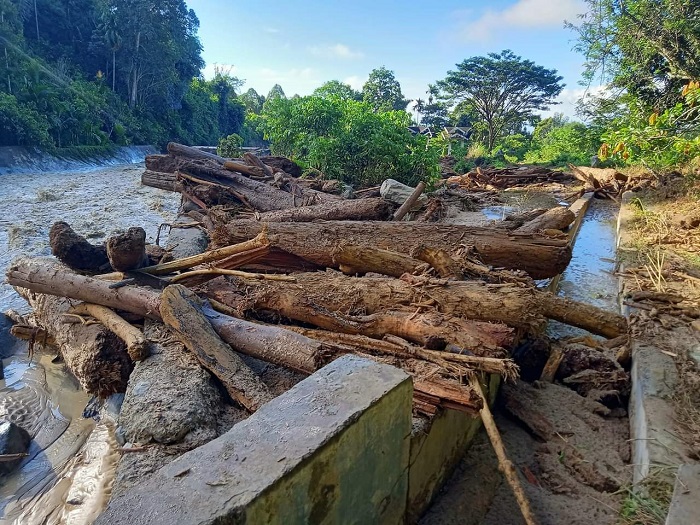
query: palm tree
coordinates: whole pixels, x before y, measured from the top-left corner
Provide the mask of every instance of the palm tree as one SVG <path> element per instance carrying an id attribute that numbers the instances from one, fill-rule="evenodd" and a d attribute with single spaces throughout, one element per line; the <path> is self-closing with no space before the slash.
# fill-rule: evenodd
<path id="1" fill-rule="evenodd" d="M 102 31 L 105 42 L 112 52 L 112 88 L 115 92 L 116 74 L 116 53 L 122 45 L 122 38 L 117 27 L 116 21 L 114 17 L 107 14 L 105 14 L 100 25 L 100 30 Z"/>

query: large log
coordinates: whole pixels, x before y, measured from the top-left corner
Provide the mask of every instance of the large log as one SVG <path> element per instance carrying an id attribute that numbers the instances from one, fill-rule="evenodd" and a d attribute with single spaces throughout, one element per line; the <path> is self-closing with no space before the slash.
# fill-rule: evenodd
<path id="1" fill-rule="evenodd" d="M 170 154 L 174 156 L 178 156 L 190 159 L 213 161 L 222 165 L 227 159 L 214 154 L 203 151 L 199 149 L 173 142 L 167 144 L 167 149 Z"/>
<path id="2" fill-rule="evenodd" d="M 124 342 L 112 332 L 100 324 L 84 324 L 77 317 L 68 315 L 73 303 L 67 298 L 37 293 L 21 287 L 15 288 L 33 309 L 36 321 L 51 335 L 59 349 L 66 365 L 86 392 L 104 398 L 112 394 L 125 392 L 130 372 L 133 367 Z M 49 262 L 49 267 L 57 268 L 56 263 Z"/>
<path id="3" fill-rule="evenodd" d="M 334 201 L 284 210 L 261 213 L 256 216 L 256 220 L 263 222 L 308 222 L 316 220 L 384 220 L 389 218 L 393 210 L 393 206 L 382 198 L 367 198 L 369 199 L 345 200 Z"/>
<path id="4" fill-rule="evenodd" d="M 272 167 L 276 171 L 282 171 L 294 177 L 300 177 L 302 173 L 301 167 L 295 162 L 285 157 L 277 156 L 263 156 L 259 159 L 265 164 Z"/>
<path id="5" fill-rule="evenodd" d="M 183 189 L 183 185 L 177 180 L 177 176 L 173 173 L 162 172 L 146 169 L 142 175 L 141 179 L 141 183 L 146 186 L 152 187 L 169 191 L 179 192 Z"/>
<path id="6" fill-rule="evenodd" d="M 182 172 L 195 176 L 201 179 L 220 184 L 233 191 L 241 201 L 260 212 L 279 210 L 314 204 L 325 201 L 338 199 L 338 197 L 307 189 L 297 187 L 297 193 L 291 193 L 262 182 L 257 181 L 231 171 L 225 170 L 220 166 L 211 162 L 201 162 L 185 161 L 180 168 Z"/>
<path id="7" fill-rule="evenodd" d="M 201 301 L 193 292 L 181 285 L 170 285 L 163 291 L 159 311 L 165 323 L 174 329 L 178 337 L 185 345 L 200 361 L 203 366 L 219 379 L 230 396 L 248 410 L 253 412 L 273 398 L 268 388 L 229 346 L 220 339 L 201 310 Z"/>
<path id="8" fill-rule="evenodd" d="M 332 221 L 294 224 L 272 223 L 265 225 L 255 221 L 237 221 L 226 228 L 217 230 L 214 241 L 220 245 L 237 243 L 255 237 L 265 226 L 271 244 L 319 265 L 331 268 L 339 268 L 333 256 L 338 247 L 344 244 L 383 249 L 408 254 L 420 246 L 443 249 L 452 255 L 466 247 L 472 249 L 485 264 L 503 268 L 523 270 L 536 279 L 549 278 L 561 273 L 567 266 L 571 258 L 571 246 L 564 240 L 529 234 L 515 234 L 495 228 L 413 222 Z"/>
<path id="9" fill-rule="evenodd" d="M 125 232 L 120 232 L 108 238 L 106 245 L 108 258 L 113 269 L 117 271 L 127 271 L 141 268 L 148 265 L 149 260 L 146 251 L 146 233 L 144 229 L 140 227 L 131 227 Z"/>
<path id="10" fill-rule="evenodd" d="M 146 171 L 158 172 L 168 174 L 173 174 L 177 171 L 178 165 L 178 158 L 172 155 L 148 155 L 145 159 Z"/>
<path id="11" fill-rule="evenodd" d="M 300 304 L 315 305 L 330 312 L 340 312 L 346 315 L 364 315 L 403 308 L 413 311 L 420 306 L 434 308 L 442 314 L 469 319 L 501 323 L 514 327 L 529 330 L 541 328 L 545 318 L 553 319 L 608 337 L 616 337 L 626 332 L 627 325 L 623 317 L 584 303 L 580 303 L 548 293 L 515 284 L 494 285 L 476 281 L 449 281 L 411 277 L 403 279 L 375 277 L 354 278 L 335 272 L 295 273 L 295 282 L 260 283 L 253 280 L 236 279 L 238 293 L 242 293 L 251 306 L 270 304 Z M 225 296 L 219 296 L 220 301 L 226 303 Z M 233 307 L 239 306 L 237 298 Z"/>

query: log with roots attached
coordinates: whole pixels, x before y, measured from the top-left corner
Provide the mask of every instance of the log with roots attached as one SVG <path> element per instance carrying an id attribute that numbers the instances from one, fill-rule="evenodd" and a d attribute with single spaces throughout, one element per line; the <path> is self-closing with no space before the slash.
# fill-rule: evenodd
<path id="1" fill-rule="evenodd" d="M 337 272 L 295 273 L 295 283 L 277 282 L 272 284 L 251 280 L 236 280 L 238 293 L 246 295 L 250 305 L 279 304 L 316 305 L 319 309 L 353 315 L 364 315 L 401 309 L 415 312 L 417 308 L 435 309 L 444 315 L 504 324 L 512 327 L 533 331 L 541 329 L 546 318 L 557 320 L 608 337 L 616 337 L 627 331 L 626 318 L 592 306 L 516 284 L 489 284 L 477 281 L 449 281 L 407 276 L 401 279 L 374 277 L 349 277 Z M 217 299 L 226 304 L 226 298 L 222 295 Z M 238 296 L 233 300 L 238 306 Z"/>
<path id="2" fill-rule="evenodd" d="M 180 285 L 170 285 L 163 291 L 159 310 L 164 322 L 174 329 L 181 342 L 199 359 L 202 366 L 219 379 L 231 397 L 251 412 L 255 411 L 273 397 L 266 385 L 215 332 L 209 321 L 202 312 L 200 299 L 190 290 Z"/>
<path id="3" fill-rule="evenodd" d="M 417 222 L 371 221 L 318 221 L 320 222 L 294 224 L 270 223 L 265 225 L 271 244 L 323 267 L 338 268 L 333 254 L 341 244 L 350 244 L 362 247 L 377 248 L 407 254 L 420 246 L 440 248 L 453 255 L 466 247 L 471 248 L 482 262 L 491 266 L 523 270 L 536 279 L 549 278 L 561 273 L 567 266 L 571 258 L 571 246 L 564 240 L 529 234 L 513 234 L 501 229 Z M 265 226 L 257 221 L 237 221 L 224 228 L 217 228 L 212 237 L 216 244 L 222 245 L 237 243 L 255 237 Z"/>
<path id="4" fill-rule="evenodd" d="M 237 350 L 250 356 L 303 372 L 310 373 L 339 356 L 353 351 L 353 347 L 340 347 L 318 341 L 284 328 L 258 324 L 219 313 L 203 304 L 201 310 L 221 339 Z M 31 259 L 23 259 L 14 263 L 6 274 L 10 285 L 25 287 L 33 291 L 57 295 L 131 312 L 146 317 L 160 319 L 161 295 L 155 290 L 134 286 L 111 288 L 109 281 L 78 275 L 63 269 L 54 262 Z M 460 409 L 472 413 L 480 408 L 480 401 L 469 388 L 456 382 L 426 379 L 416 384 L 415 391 L 424 396 L 423 403 Z M 430 377 L 435 374 L 436 365 L 418 360 L 407 360 L 404 369 L 421 377 Z M 432 366 L 427 374 L 424 367 L 428 365 Z"/>
<path id="5" fill-rule="evenodd" d="M 69 313 L 73 303 L 67 298 L 37 293 L 23 288 L 15 287 L 21 296 L 25 298 L 34 311 L 35 318 L 39 325 L 46 330 L 58 347 L 66 365 L 86 392 L 104 398 L 112 394 L 124 392 L 133 366 L 128 354 L 125 343 L 116 335 L 101 324 L 88 322 L 85 318 Z M 54 268 L 58 267 L 55 262 L 51 262 Z"/>

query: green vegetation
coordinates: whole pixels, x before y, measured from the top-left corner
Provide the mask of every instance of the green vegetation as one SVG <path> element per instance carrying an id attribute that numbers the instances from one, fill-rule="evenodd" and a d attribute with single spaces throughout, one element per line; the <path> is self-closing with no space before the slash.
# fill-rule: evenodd
<path id="1" fill-rule="evenodd" d="M 387 178 L 393 178 L 409 184 L 415 184 L 421 180 L 430 180 L 438 176 L 438 150 L 434 147 L 429 147 L 425 138 L 412 135 L 407 128 L 410 123 L 410 116 L 404 111 L 377 111 L 367 102 L 361 102 L 336 95 L 299 97 L 294 99 L 275 98 L 267 100 L 259 118 L 259 124 L 274 153 L 300 160 L 303 164 L 321 171 L 328 177 L 352 184 L 376 184 Z"/>
<path id="2" fill-rule="evenodd" d="M 0 0 L 0 116 L 0 145 L 38 146 L 49 150 L 88 146 L 105 149 L 116 144 L 163 144 L 171 139 L 191 143 L 217 143 L 221 136 L 242 132 L 246 108 L 235 96 L 241 82 L 224 71 L 217 71 L 214 79 L 206 81 L 198 77 L 203 64 L 197 31 L 199 23 L 194 12 L 187 9 L 183 0 L 40 0 L 32 2 L 16 0 Z"/>

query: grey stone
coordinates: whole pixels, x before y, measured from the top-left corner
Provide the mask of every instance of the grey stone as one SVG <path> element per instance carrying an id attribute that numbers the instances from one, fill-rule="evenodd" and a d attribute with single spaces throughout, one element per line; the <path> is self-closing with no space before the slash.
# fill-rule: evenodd
<path id="1" fill-rule="evenodd" d="M 700 464 L 685 464 L 680 466 L 676 478 L 673 496 L 665 524 L 668 525 L 696 525 L 700 520 Z"/>
<path id="2" fill-rule="evenodd" d="M 403 523 L 407 497 L 409 449 L 411 426 L 412 386 L 409 376 L 396 368 L 352 356 L 344 356 L 325 367 L 267 404 L 219 438 L 183 455 L 122 496 L 113 500 L 96 524 L 142 524 L 285 523 Z"/>
<path id="3" fill-rule="evenodd" d="M 400 206 L 408 199 L 415 189 L 400 182 L 393 179 L 386 179 L 382 184 L 380 188 L 380 194 L 382 198 Z M 428 197 L 423 193 L 419 198 L 413 210 L 420 209 L 420 207 L 426 204 Z"/>
<path id="4" fill-rule="evenodd" d="M 14 423 L 9 421 L 2 421 L 0 424 L 0 455 L 17 454 L 21 454 L 27 452 L 31 439 L 28 432 Z M 20 464 L 23 458 L 19 458 L 11 461 L 4 461 L 0 462 L 0 474 L 6 474 L 10 472 Z"/>
<path id="5" fill-rule="evenodd" d="M 177 221 L 171 229 L 169 235 L 166 249 L 172 254 L 173 258 L 177 259 L 200 254 L 207 249 L 209 242 L 207 234 L 198 228 L 177 228 Z M 191 219 L 184 217 L 178 219 L 179 222 L 186 220 L 191 223 Z"/>

